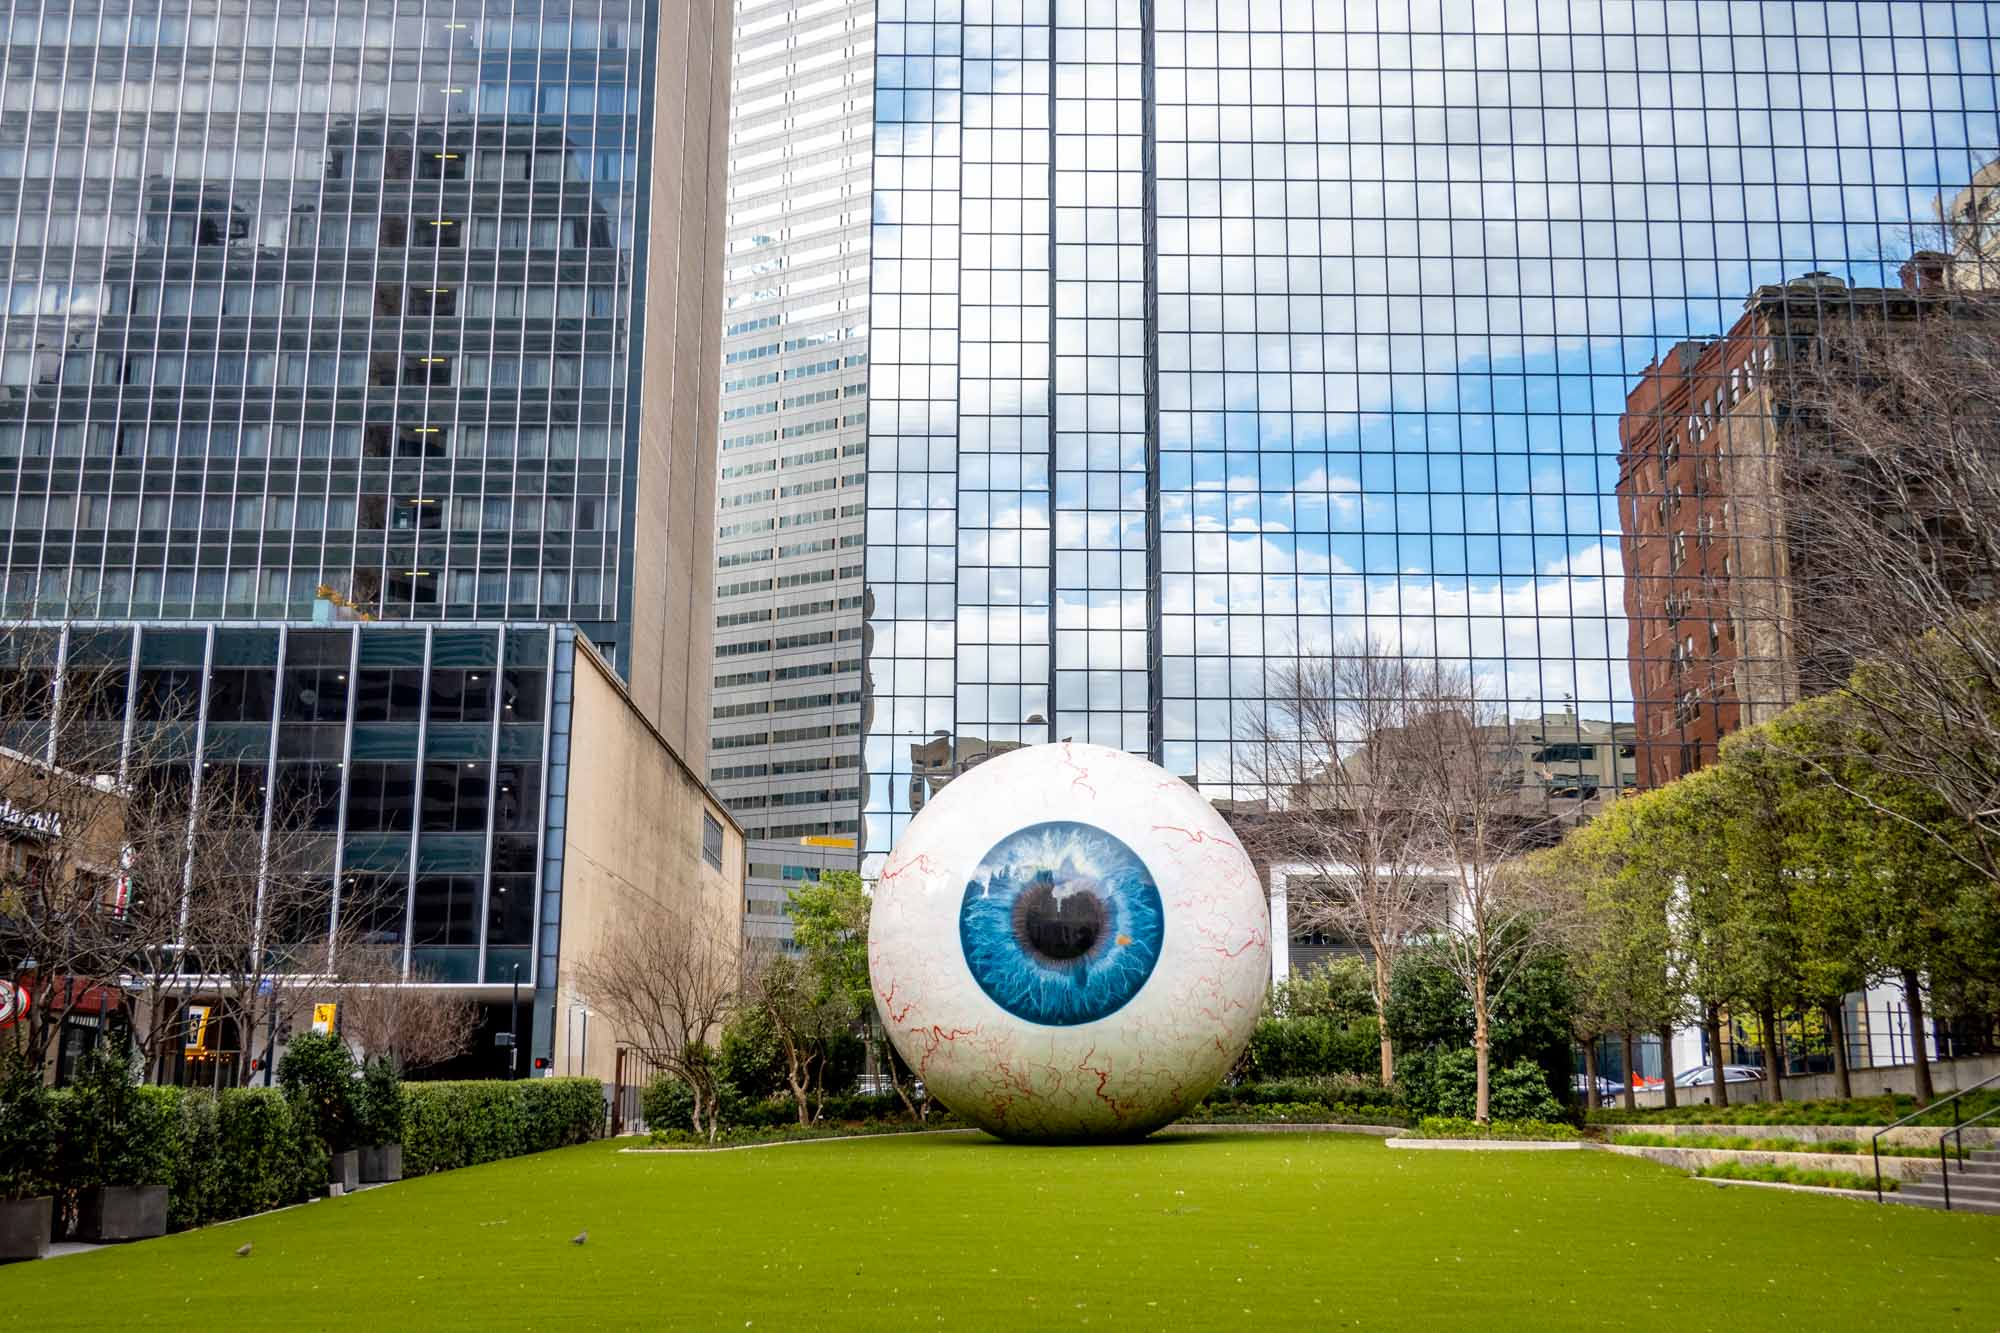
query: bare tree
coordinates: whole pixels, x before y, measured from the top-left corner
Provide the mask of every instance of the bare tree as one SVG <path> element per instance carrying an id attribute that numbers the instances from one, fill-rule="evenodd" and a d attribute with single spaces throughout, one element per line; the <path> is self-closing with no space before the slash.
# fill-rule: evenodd
<path id="1" fill-rule="evenodd" d="M 2000 885 L 2000 611 L 1992 603 L 2000 587 L 2000 298 L 1940 290 L 1909 294 L 1896 311 L 1823 325 L 1801 353 L 1780 360 L 1775 389 L 1791 425 L 1775 432 L 1768 471 L 1777 482 L 1742 499 L 1784 560 L 1785 594 L 1769 609 L 1775 642 L 1791 645 L 1803 694 L 1838 688 L 1852 709 L 1851 752 L 1836 756 L 1922 787 L 1986 836 L 1973 841 L 1950 838 L 1942 850 L 1972 860 L 1978 872 Z M 1893 821 L 1906 816 L 1859 784 L 1845 781 L 1836 762 L 1823 773 Z"/>
<path id="2" fill-rule="evenodd" d="M 1409 716 L 1394 744 L 1397 762 L 1405 767 L 1410 799 L 1428 862 L 1449 885 L 1449 892 L 1425 900 L 1425 929 L 1438 960 L 1454 974 L 1472 1002 L 1477 1079 L 1476 1118 L 1483 1124 L 1490 1118 L 1490 1037 L 1494 1002 L 1531 962 L 1556 945 L 1573 918 L 1562 897 L 1520 863 L 1526 853 L 1553 844 L 1562 824 L 1556 816 L 1521 799 L 1522 751 L 1532 743 L 1526 729 L 1481 695 L 1466 673 L 1440 667 L 1426 669 L 1417 679 Z"/>
<path id="3" fill-rule="evenodd" d="M 572 968 L 571 985 L 595 1010 L 609 1018 L 624 1038 L 636 1041 L 691 1090 L 694 1100 L 694 1127 L 714 1141 L 717 1131 L 717 1077 L 709 1044 L 741 999 L 741 944 L 732 933 L 690 922 L 683 925 L 648 924 L 606 931 L 595 950 Z"/>
<path id="4" fill-rule="evenodd" d="M 249 1082 L 260 1033 L 267 1043 L 334 983 L 330 935 L 334 894 L 329 845 L 292 812 L 266 797 L 263 766 L 239 769 L 217 764 L 207 768 L 187 798 L 188 830 L 182 964 L 179 975 L 184 992 L 215 994 L 235 1025 L 242 1051 L 239 1080 Z"/>
<path id="5" fill-rule="evenodd" d="M 812 1116 L 809 1095 L 820 1085 L 829 1045 L 850 1031 L 858 1010 L 848 989 L 826 984 L 807 960 L 764 947 L 745 958 L 745 1001 L 759 1008 L 771 1024 L 786 1058 L 786 1080 L 795 1100 L 800 1125 L 810 1124 Z"/>
<path id="6" fill-rule="evenodd" d="M 1371 986 L 1380 1033 L 1380 1076 L 1385 1086 L 1394 1081 L 1394 1055 L 1386 1015 L 1392 969 L 1438 892 L 1407 766 L 1395 752 L 1402 744 L 1427 670 L 1378 645 L 1354 646 L 1325 659 L 1284 662 L 1269 672 L 1264 710 L 1247 718 L 1243 730 L 1246 777 L 1265 803 L 1267 813 L 1253 823 L 1253 845 L 1263 859 L 1287 868 L 1287 906 L 1304 925 L 1351 938 L 1366 947 L 1372 964 Z"/>
<path id="7" fill-rule="evenodd" d="M 115 1009 L 121 976 L 132 955 L 157 948 L 173 927 L 133 893 L 123 849 L 143 811 L 133 811 L 128 776 L 133 760 L 160 760 L 178 747 L 176 729 L 161 724 L 129 743 L 125 731 L 128 669 L 125 660 L 98 660 L 84 644 L 76 645 L 65 670 L 62 627 L 10 626 L 0 630 L 0 826 L 8 847 L 0 864 L 0 953 L 5 953 L 8 975 L 30 993 L 29 1019 L 12 1036 L 35 1065 L 44 1062 L 68 1019 L 89 1009 Z"/>
<path id="8" fill-rule="evenodd" d="M 370 943 L 338 931 L 334 951 L 341 1034 L 358 1047 L 365 1059 L 386 1059 L 398 1072 L 421 1069 L 453 1060 L 471 1049 L 480 1017 L 476 1002 L 428 984 L 431 978 L 420 973 L 404 978 L 401 948 Z"/>

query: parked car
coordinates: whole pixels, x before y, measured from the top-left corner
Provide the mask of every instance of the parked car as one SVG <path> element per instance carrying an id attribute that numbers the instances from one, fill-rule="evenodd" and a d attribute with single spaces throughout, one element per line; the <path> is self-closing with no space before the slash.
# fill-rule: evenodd
<path id="1" fill-rule="evenodd" d="M 1624 1084 L 1600 1075 L 1596 1080 L 1598 1096 L 1601 1100 L 1620 1095 L 1624 1092 Z M 1580 1097 L 1586 1092 L 1586 1077 L 1581 1074 L 1573 1075 L 1573 1091 Z"/>
<path id="2" fill-rule="evenodd" d="M 1705 1065 L 1682 1072 L 1675 1078 L 1676 1087 L 1693 1087 L 1713 1084 L 1713 1071 L 1710 1066 Z M 1762 1082 L 1765 1076 L 1761 1067 L 1728 1065 L 1724 1067 L 1725 1083 Z"/>

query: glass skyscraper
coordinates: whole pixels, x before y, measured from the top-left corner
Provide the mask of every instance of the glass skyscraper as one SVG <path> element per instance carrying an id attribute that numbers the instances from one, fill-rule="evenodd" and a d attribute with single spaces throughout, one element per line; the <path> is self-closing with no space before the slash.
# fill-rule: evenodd
<path id="1" fill-rule="evenodd" d="M 864 515 L 874 0 L 744 0 L 736 6 L 733 40 L 716 540 L 711 779 L 753 838 L 748 915 L 752 934 L 783 939 L 785 889 L 826 865 L 853 865 L 856 831 L 862 565 Z"/>
<path id="2" fill-rule="evenodd" d="M 0 612 L 10 616 L 303 617 L 323 589 L 383 619 L 523 618 L 573 620 L 627 664 L 631 644 L 633 480 L 641 466 L 637 375 L 643 302 L 655 62 L 688 60 L 653 5 L 627 2 L 476 5 L 456 0 L 287 7 L 264 0 L 171 0 L 139 8 L 17 3 L 7 26 L 0 118 L 0 243 L 8 265 L 0 386 Z"/>
<path id="3" fill-rule="evenodd" d="M 1826 271 L 1857 287 L 1895 287 L 1900 261 L 2000 144 L 1993 59 L 2000 4 L 1469 0 L 881 0 L 878 22 L 864 726 L 864 850 L 879 857 L 939 783 L 984 756 L 1018 744 L 1068 737 L 1137 750 L 1223 795 L 1272 661 L 1360 645 L 1461 664 L 1515 714 L 1629 723 L 1633 708 L 1617 503 L 1620 418 L 1641 375 L 1674 345 L 1727 331 L 1759 287 Z"/>
<path id="4" fill-rule="evenodd" d="M 235 778 L 320 842 L 343 909 L 420 976 L 461 987 L 531 987 L 538 1053 L 549 1048 L 565 887 L 569 728 L 585 721 L 577 661 L 607 663 L 639 725 L 596 693 L 593 775 L 707 768 L 727 11 L 717 0 L 315 0 L 174 0 L 134 6 L 23 0 L 0 18 L 0 626 L 0 673 L 85 667 L 123 682 L 106 707 L 131 736 L 168 712 L 189 738 L 162 766 L 176 782 Z M 672 826 L 679 848 L 722 870 L 721 807 Z M 656 924 L 686 903 L 664 897 L 621 910 Z M 687 898 L 701 875 L 647 855 Z M 42 721 L 4 719 L 31 749 Z"/>

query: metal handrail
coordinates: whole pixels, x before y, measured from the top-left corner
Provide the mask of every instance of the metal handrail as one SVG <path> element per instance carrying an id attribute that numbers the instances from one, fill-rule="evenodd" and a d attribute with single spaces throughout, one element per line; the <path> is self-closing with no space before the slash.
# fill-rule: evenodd
<path id="1" fill-rule="evenodd" d="M 1961 1174 L 1964 1170 L 1964 1151 L 1962 1137 L 1963 1128 L 2000 1113 L 2000 1104 L 1984 1112 L 1958 1122 L 1952 1127 L 1955 1143 L 1953 1155 L 1958 1158 Z M 1949 1179 L 1949 1167 L 1943 1163 L 1944 1155 L 1944 1135 L 1941 1131 L 1939 1141 L 1941 1161 L 1941 1180 L 1943 1184 L 1944 1211 L 1951 1211 Z"/>
<path id="2" fill-rule="evenodd" d="M 1879 1141 L 1882 1135 L 1958 1101 L 1968 1095 L 2000 1080 L 2000 1071 L 1974 1084 L 1953 1093 L 1877 1130 L 1871 1138 L 1871 1152 L 1874 1161 L 1875 1187 L 1878 1203 L 1883 1202 L 1879 1149 Z M 1962 1129 L 1965 1125 L 1985 1118 L 2000 1108 L 1996 1107 L 1968 1120 L 1957 1120 L 1948 1128 L 1959 1132 L 1958 1138 L 1959 1148 L 1962 1153 Z M 1949 1194 L 1948 1171 L 1945 1171 L 1945 1209 L 1949 1211 Z M 1941 1127 L 1939 1144 L 1941 1160 L 1944 1156 L 1943 1147 L 1944 1131 Z"/>

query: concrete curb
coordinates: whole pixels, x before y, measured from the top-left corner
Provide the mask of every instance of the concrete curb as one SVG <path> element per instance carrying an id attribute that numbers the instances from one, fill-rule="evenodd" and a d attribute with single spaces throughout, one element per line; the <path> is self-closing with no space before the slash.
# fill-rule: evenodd
<path id="1" fill-rule="evenodd" d="M 768 1142 L 707 1147 L 630 1147 L 618 1149 L 620 1155 L 656 1155 L 679 1156 L 732 1152 L 897 1138 L 983 1133 L 974 1127 L 924 1130 L 903 1130 L 871 1134 L 831 1135 L 814 1138 L 773 1140 Z"/>
<path id="2" fill-rule="evenodd" d="M 1789 1166 L 1813 1170 L 1827 1170 L 1873 1178 L 1874 1164 L 1872 1156 L 1760 1150 L 1605 1144 L 1595 1145 L 1599 1150 L 1618 1155 L 1640 1157 L 1673 1167 L 1689 1169 L 1728 1163 Z M 1905 1181 L 1916 1181 L 1936 1170 L 1937 1160 L 1929 1157 L 1885 1156 L 1881 1160 L 1883 1178 Z"/>
<path id="3" fill-rule="evenodd" d="M 1180 1133 L 1338 1133 L 1393 1138 L 1407 1132 L 1406 1128 L 1391 1126 L 1330 1123 L 1282 1122 L 1242 1122 L 1203 1121 L 1199 1122 L 1178 1122 L 1162 1128 L 1157 1134 Z"/>
<path id="4" fill-rule="evenodd" d="M 1691 1176 L 1690 1180 L 1698 1184 L 1720 1186 L 1743 1186 L 1766 1189 L 1811 1194 L 1845 1199 L 1856 1202 L 1874 1203 L 1873 1192 L 1804 1185 L 1785 1182 L 1774 1182 Z M 1893 1194 L 1885 1197 L 1893 1199 Z"/>
<path id="5" fill-rule="evenodd" d="M 1436 1139 L 1390 1138 L 1386 1141 L 1389 1148 L 1423 1150 L 1515 1152 L 1580 1151 L 1588 1145 L 1582 1141 L 1463 1139 Z"/>

